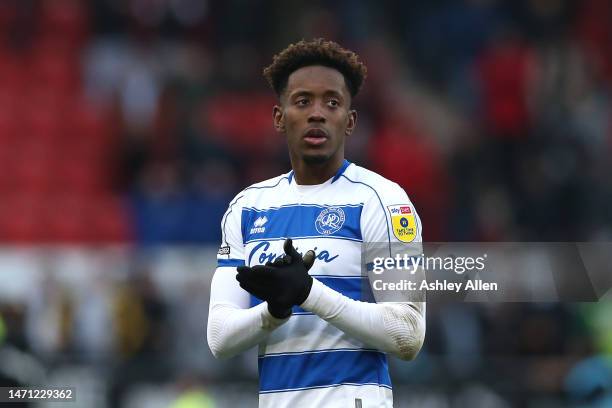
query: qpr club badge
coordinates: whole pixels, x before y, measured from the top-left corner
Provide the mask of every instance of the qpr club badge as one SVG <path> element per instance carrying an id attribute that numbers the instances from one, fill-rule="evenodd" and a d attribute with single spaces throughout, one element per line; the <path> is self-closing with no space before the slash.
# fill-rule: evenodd
<path id="1" fill-rule="evenodd" d="M 334 233 L 341 229 L 345 221 L 345 214 L 342 208 L 336 207 L 331 207 L 323 210 L 321 212 L 318 216 L 315 222 L 315 226 L 317 231 L 321 234 L 325 235 L 329 235 Z"/>

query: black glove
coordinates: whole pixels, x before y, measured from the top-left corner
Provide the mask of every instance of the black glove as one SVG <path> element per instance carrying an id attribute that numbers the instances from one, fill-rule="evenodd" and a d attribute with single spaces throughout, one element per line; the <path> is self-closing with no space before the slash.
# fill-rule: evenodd
<path id="1" fill-rule="evenodd" d="M 292 240 L 290 238 L 285 241 L 284 246 L 285 255 L 279 257 L 272 263 L 268 262 L 264 265 L 257 265 L 252 267 L 242 266 L 237 268 L 238 272 L 236 279 L 240 282 L 240 286 L 253 295 L 268 302 L 268 309 L 273 316 L 279 318 L 284 318 L 290 316 L 292 306 L 302 304 L 309 295 L 312 285 L 312 279 L 308 273 L 315 260 L 315 253 L 311 249 L 302 257 L 295 249 L 292 244 Z"/>

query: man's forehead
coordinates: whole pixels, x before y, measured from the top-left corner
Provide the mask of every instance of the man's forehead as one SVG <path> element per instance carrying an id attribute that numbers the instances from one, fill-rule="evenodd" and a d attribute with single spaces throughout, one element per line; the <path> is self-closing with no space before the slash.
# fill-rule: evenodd
<path id="1" fill-rule="evenodd" d="M 287 96 L 297 91 L 324 92 L 334 91 L 343 94 L 349 94 L 344 77 L 337 69 L 319 65 L 313 65 L 300 68 L 293 72 L 288 78 L 286 90 L 285 91 Z"/>

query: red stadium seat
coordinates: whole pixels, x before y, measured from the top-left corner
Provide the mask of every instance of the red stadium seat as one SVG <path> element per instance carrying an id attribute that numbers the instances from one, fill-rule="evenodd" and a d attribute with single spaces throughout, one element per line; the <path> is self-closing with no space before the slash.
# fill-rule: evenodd
<path id="1" fill-rule="evenodd" d="M 41 144 L 50 144 L 60 142 L 62 135 L 62 117 L 61 112 L 50 105 L 46 107 L 40 106 L 33 107 L 25 112 L 22 112 L 23 116 L 22 137 L 30 141 Z"/>
<path id="2" fill-rule="evenodd" d="M 79 54 L 60 46 L 55 46 L 51 44 L 47 47 L 41 47 L 36 49 L 34 53 L 29 56 L 27 69 L 25 71 L 29 77 L 29 83 L 37 89 L 44 88 L 60 92 L 73 92 L 80 88 L 80 71 Z"/>
<path id="3" fill-rule="evenodd" d="M 228 145 L 231 149 L 239 152 L 260 153 L 270 153 L 278 151 L 282 146 L 278 141 L 278 136 L 271 128 L 271 107 L 275 101 L 268 94 L 254 93 L 226 93 L 213 97 L 203 105 L 201 114 L 206 120 L 206 124 L 202 125 L 207 129 L 203 133 L 217 138 L 217 142 Z"/>
<path id="4" fill-rule="evenodd" d="M 98 242 L 122 242 L 129 241 L 133 235 L 131 231 L 129 220 L 126 207 L 120 199 L 110 196 L 105 199 L 96 201 L 92 208 L 92 216 L 91 221 L 95 227 L 93 239 Z"/>
<path id="5" fill-rule="evenodd" d="M 113 138 L 116 133 L 113 128 L 113 124 L 109 112 L 102 107 L 96 106 L 80 98 L 72 99 L 71 111 L 72 115 L 67 119 L 77 139 L 85 141 L 89 144 L 95 143 L 106 144 Z M 97 149 L 102 146 L 96 146 Z"/>
<path id="6" fill-rule="evenodd" d="M 28 79 L 24 75 L 23 64 L 20 58 L 12 50 L 4 48 L 0 45 L 0 93 L 13 95 L 19 92 L 24 83 Z"/>
<path id="7" fill-rule="evenodd" d="M 5 146 L 18 138 L 19 126 L 19 122 L 15 115 L 15 109 L 9 106 L 2 101 L 3 98 L 0 95 L 0 145 Z"/>
<path id="8" fill-rule="evenodd" d="M 54 175 L 53 190 L 57 192 L 68 192 L 83 195 L 90 195 L 100 193 L 105 191 L 107 187 L 105 183 L 104 175 L 101 168 L 101 163 L 97 162 L 93 162 L 86 157 L 68 157 L 64 154 L 61 160 L 56 160 L 54 167 Z"/>
<path id="9" fill-rule="evenodd" d="M 0 202 L 0 242 L 19 243 L 17 244 L 28 243 L 41 242 L 44 236 L 45 226 L 43 222 L 42 213 L 42 206 L 45 201 L 44 196 L 36 195 L 27 195 L 16 194 L 5 196 Z"/>
<path id="10" fill-rule="evenodd" d="M 80 197 L 73 195 L 59 194 L 61 195 L 52 195 L 48 197 L 45 212 L 45 223 L 47 230 L 46 240 L 53 242 L 82 242 L 88 240 L 88 232 L 87 221 L 84 217 L 83 201 Z"/>
<path id="11" fill-rule="evenodd" d="M 110 196 L 92 196 L 62 195 L 50 200 L 47 214 L 46 225 L 48 225 L 48 239 L 55 242 L 123 242 L 129 240 L 131 236 L 129 225 L 125 211 L 118 200 Z"/>
<path id="12" fill-rule="evenodd" d="M 40 36 L 48 38 L 56 38 L 62 40 L 75 47 L 81 46 L 85 41 L 89 28 L 89 24 L 87 10 L 87 3 L 77 0 L 44 0 L 42 3 L 41 15 L 39 23 L 40 29 Z"/>
<path id="13" fill-rule="evenodd" d="M 10 147 L 8 143 L 4 143 L 1 141 L 3 147 L 0 151 L 0 197 L 5 197 L 10 193 L 14 192 L 13 173 L 13 165 L 12 160 L 14 156 L 14 149 Z"/>
<path id="14" fill-rule="evenodd" d="M 51 190 L 52 170 L 51 163 L 46 151 L 39 146 L 29 146 L 23 143 L 19 149 L 21 150 L 12 158 L 8 162 L 10 169 L 12 190 L 18 192 L 33 194 L 42 194 L 47 193 Z"/>

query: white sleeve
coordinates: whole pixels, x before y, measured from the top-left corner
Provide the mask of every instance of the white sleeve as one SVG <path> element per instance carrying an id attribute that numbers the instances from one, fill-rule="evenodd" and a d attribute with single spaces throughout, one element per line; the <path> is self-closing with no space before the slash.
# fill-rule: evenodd
<path id="1" fill-rule="evenodd" d="M 276 319 L 268 311 L 266 301 L 250 309 L 250 294 L 241 288 L 235 278 L 237 272 L 235 267 L 244 265 L 244 246 L 242 241 L 241 222 L 241 207 L 238 203 L 240 194 L 230 205 L 222 220 L 222 242 L 218 255 L 218 265 L 212 280 L 207 332 L 207 338 L 208 344 L 214 356 L 219 358 L 230 357 L 246 350 L 260 343 L 273 330 L 289 319 Z"/>
<path id="2" fill-rule="evenodd" d="M 394 355 L 404 360 L 411 360 L 417 355 L 424 341 L 425 329 L 425 302 L 389 303 L 370 303 L 353 300 L 328 287 L 314 278 L 310 294 L 301 307 L 317 315 L 344 332 L 374 348 Z"/>
<path id="3" fill-rule="evenodd" d="M 337 292 L 314 279 L 310 294 L 301 307 L 317 315 L 341 330 L 368 345 L 406 360 L 414 359 L 423 344 L 425 333 L 425 302 L 370 303 L 353 300 Z M 370 245 L 374 246 L 387 243 L 390 251 L 395 252 L 397 248 L 406 245 L 406 251 L 416 255 L 420 254 L 421 230 L 420 221 L 414 207 L 403 190 L 394 183 L 391 187 L 374 196 L 366 203 L 362 217 L 362 233 L 364 241 L 364 250 L 368 251 Z"/>
<path id="4" fill-rule="evenodd" d="M 236 272 L 236 267 L 219 267 L 216 271 L 212 281 L 209 313 L 207 331 L 207 338 L 209 346 L 214 356 L 218 358 L 230 357 L 247 350 L 263 341 L 271 331 L 285 323 L 288 319 L 278 319 L 269 314 L 266 301 L 249 309 L 249 294 L 241 288 L 235 278 Z"/>

